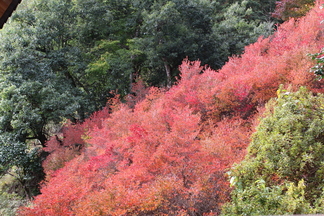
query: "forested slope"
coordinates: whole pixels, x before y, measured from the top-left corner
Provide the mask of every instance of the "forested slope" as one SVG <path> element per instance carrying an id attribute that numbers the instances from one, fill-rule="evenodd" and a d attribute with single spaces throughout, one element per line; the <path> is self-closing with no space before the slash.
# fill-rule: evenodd
<path id="1" fill-rule="evenodd" d="M 304 86 L 316 93 L 323 91 L 323 82 L 317 79 L 310 69 L 316 64 L 308 54 L 320 52 L 324 44 L 323 26 L 324 10 L 318 5 L 304 17 L 298 20 L 292 19 L 280 25 L 275 33 L 267 38 L 259 38 L 257 42 L 246 47 L 243 56 L 231 58 L 222 69 L 216 71 L 196 61 L 184 60 L 179 68 L 180 76 L 177 84 L 168 89 L 154 87 L 148 88 L 139 83 L 133 87 L 135 94 L 129 95 L 127 103 L 122 103 L 116 98 L 109 101 L 106 108 L 94 114 L 82 123 L 74 124 L 66 124 L 61 133 L 51 138 L 46 148 L 51 154 L 43 164 L 47 175 L 46 180 L 41 189 L 41 195 L 37 196 L 30 206 L 21 209 L 20 215 L 207 215 L 220 215 L 222 205 L 230 200 L 230 184 L 225 174 L 235 162 L 239 162 L 244 158 L 251 136 L 263 113 L 265 104 L 272 98 L 277 96 L 279 86 L 289 87 L 293 92 Z M 295 196 L 286 196 L 290 199 Z"/>
<path id="2" fill-rule="evenodd" d="M 133 85 L 140 80 L 147 86 L 154 86 L 162 88 L 170 88 L 176 81 L 179 74 L 178 67 L 184 58 L 201 61 L 215 69 L 221 68 L 231 55 L 239 55 L 247 44 L 255 42 L 260 35 L 268 35 L 272 32 L 274 22 L 269 13 L 274 9 L 275 1 L 271 0 L 264 4 L 259 0 L 239 1 L 175 0 L 144 1 L 130 0 L 117 1 L 93 0 L 34 0 L 22 2 L 0 33 L 0 155 L 0 175 L 14 175 L 17 181 L 8 189 L 30 198 L 39 193 L 38 183 L 44 179 L 41 163 L 48 155 L 43 150 L 51 136 L 60 130 L 63 122 L 70 121 L 74 123 L 81 122 L 106 105 L 107 100 L 119 94 L 124 102 L 128 94 L 136 95 L 132 89 Z M 57 136 L 58 140 L 62 141 L 61 137 Z"/>

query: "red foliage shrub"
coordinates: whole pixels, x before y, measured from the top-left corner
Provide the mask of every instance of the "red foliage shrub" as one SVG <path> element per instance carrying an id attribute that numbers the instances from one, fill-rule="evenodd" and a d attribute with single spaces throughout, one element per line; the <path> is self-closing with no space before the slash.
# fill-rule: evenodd
<path id="1" fill-rule="evenodd" d="M 156 88 L 149 89 L 145 99 L 141 98 L 137 104 L 130 107 L 124 104 L 114 102 L 111 115 L 107 114 L 107 109 L 96 114 L 101 117 L 94 117 L 81 124 L 68 127 L 68 133 L 74 132 L 73 136 L 66 135 L 62 145 L 52 140 L 48 147 L 56 151 L 63 146 L 69 146 L 83 138 L 83 150 L 73 159 L 66 163 L 59 169 L 47 168 L 52 171 L 50 181 L 42 187 L 42 194 L 36 197 L 31 207 L 21 209 L 20 215 L 194 215 L 214 215 L 219 213 L 221 204 L 228 200 L 229 187 L 224 174 L 233 163 L 241 160 L 245 153 L 256 116 L 257 108 L 276 95 L 276 91 L 280 84 L 296 87 L 305 85 L 314 90 L 320 91 L 321 82 L 315 81 L 314 76 L 309 70 L 313 63 L 306 53 L 318 53 L 324 44 L 321 22 L 324 12 L 317 7 L 305 17 L 297 21 L 292 20 L 280 26 L 272 37 L 265 39 L 260 38 L 256 43 L 247 47 L 242 57 L 234 57 L 218 72 L 206 67 L 201 67 L 199 61 L 191 62 L 185 60 L 180 67 L 181 78 L 176 85 L 166 92 Z M 64 158 L 64 152 L 56 158 Z"/>
<path id="2" fill-rule="evenodd" d="M 101 128 L 103 127 L 102 123 L 103 119 L 108 117 L 108 109 L 104 108 L 102 111 L 94 113 L 91 117 L 87 119 L 83 122 L 74 124 L 70 122 L 68 122 L 62 127 L 61 132 L 51 138 L 46 144 L 44 150 L 51 153 L 43 163 L 44 170 L 47 175 L 47 181 L 51 175 L 54 171 L 63 167 L 65 163 L 71 160 L 75 157 L 80 154 L 86 143 L 87 135 L 88 132 L 96 128 Z"/>

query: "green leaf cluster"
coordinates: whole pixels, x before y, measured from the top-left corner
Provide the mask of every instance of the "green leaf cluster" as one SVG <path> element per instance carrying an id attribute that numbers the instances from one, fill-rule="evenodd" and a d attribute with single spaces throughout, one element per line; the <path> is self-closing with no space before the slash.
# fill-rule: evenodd
<path id="1" fill-rule="evenodd" d="M 312 72 L 316 75 L 317 75 L 319 79 L 322 79 L 324 76 L 324 49 L 322 49 L 321 52 L 313 54 L 309 54 L 309 55 L 312 59 L 313 60 L 316 62 L 315 66 L 311 68 L 311 72 Z"/>
<path id="2" fill-rule="evenodd" d="M 231 215 L 235 214 L 244 215 L 268 215 L 291 214 L 319 213 L 324 211 L 323 204 L 323 188 L 324 162 L 323 158 L 324 150 L 324 97 L 322 94 L 314 95 L 305 88 L 301 87 L 298 92 L 292 92 L 291 89 L 285 90 L 281 88 L 278 91 L 278 98 L 271 101 L 267 104 L 266 116 L 261 120 L 253 137 L 246 157 L 241 163 L 234 166 L 229 173 L 231 184 L 235 187 L 232 193 L 232 202 L 226 205 L 223 210 L 224 215 Z"/>

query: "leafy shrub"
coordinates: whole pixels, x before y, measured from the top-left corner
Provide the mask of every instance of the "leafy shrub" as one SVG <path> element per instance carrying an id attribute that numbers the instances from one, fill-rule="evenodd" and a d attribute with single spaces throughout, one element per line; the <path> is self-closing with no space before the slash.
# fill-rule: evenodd
<path id="1" fill-rule="evenodd" d="M 324 95 L 320 94 L 315 96 L 302 87 L 299 91 L 295 92 L 288 90 L 279 89 L 278 94 L 278 98 L 269 102 L 267 106 L 266 117 L 262 119 L 255 133 L 252 137 L 252 141 L 248 149 L 248 154 L 244 160 L 230 171 L 231 184 L 236 187 L 232 195 L 232 200 L 231 204 L 226 205 L 223 213 L 230 215 L 235 214 L 252 215 L 293 214 L 316 213 L 324 211 L 322 203 L 323 199 L 323 192 L 324 162 L 323 158 L 324 150 L 324 112 L 323 108 L 324 104 Z"/>

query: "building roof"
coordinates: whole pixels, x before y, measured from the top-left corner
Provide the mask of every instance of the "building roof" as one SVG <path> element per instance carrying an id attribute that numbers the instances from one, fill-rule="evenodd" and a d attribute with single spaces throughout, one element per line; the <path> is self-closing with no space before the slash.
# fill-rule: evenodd
<path id="1" fill-rule="evenodd" d="M 16 8 L 21 1 L 22 0 L 0 0 L 0 29 L 2 28 L 5 23 L 11 15 L 12 13 Z"/>

